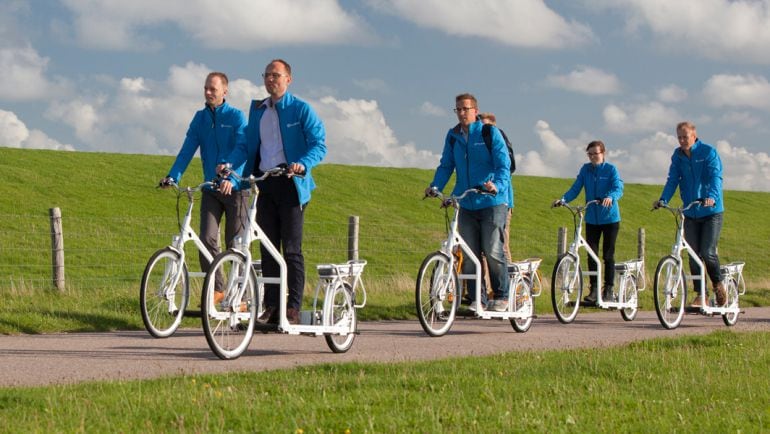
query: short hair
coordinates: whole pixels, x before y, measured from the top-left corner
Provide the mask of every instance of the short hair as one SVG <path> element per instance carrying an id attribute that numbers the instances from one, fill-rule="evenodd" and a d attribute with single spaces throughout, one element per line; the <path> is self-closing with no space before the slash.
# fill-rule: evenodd
<path id="1" fill-rule="evenodd" d="M 210 78 L 215 77 L 219 77 L 223 83 L 223 84 L 228 85 L 229 82 L 226 73 L 214 71 L 209 73 L 206 78 L 207 82 Z"/>
<path id="2" fill-rule="evenodd" d="M 268 66 L 273 63 L 277 62 L 282 64 L 285 68 L 289 76 L 291 76 L 291 66 L 285 60 L 278 58 L 271 60 L 268 64 Z"/>
<path id="3" fill-rule="evenodd" d="M 479 119 L 483 121 L 488 120 L 491 125 L 496 125 L 496 117 L 493 113 L 489 112 L 479 113 Z"/>
<path id="4" fill-rule="evenodd" d="M 474 106 L 477 107 L 478 105 L 476 98 L 471 94 L 469 93 L 462 93 L 464 94 L 457 95 L 456 98 L 456 103 L 463 100 L 470 100 L 472 101 Z"/>
<path id="5" fill-rule="evenodd" d="M 681 129 L 686 129 L 690 131 L 696 131 L 696 126 L 692 123 L 688 121 L 684 121 L 679 123 L 678 122 L 676 129 L 677 131 Z"/>
<path id="6" fill-rule="evenodd" d="M 599 147 L 602 154 L 606 152 L 605 144 L 602 141 L 598 140 L 594 140 L 596 141 L 592 141 L 586 146 L 586 151 L 588 151 L 593 147 Z"/>

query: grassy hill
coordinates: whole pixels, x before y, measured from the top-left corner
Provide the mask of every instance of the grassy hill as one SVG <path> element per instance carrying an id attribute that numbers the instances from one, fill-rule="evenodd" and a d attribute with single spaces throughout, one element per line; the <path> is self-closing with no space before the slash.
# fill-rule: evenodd
<path id="1" fill-rule="evenodd" d="M 59 330 L 94 330 L 141 327 L 137 306 L 139 280 L 147 259 L 155 250 L 168 244 L 177 227 L 177 199 L 172 193 L 154 188 L 157 180 L 164 176 L 172 163 L 173 157 L 98 153 L 80 153 L 0 148 L 0 169 L 7 179 L 0 186 L 0 291 L 5 299 L 0 315 L 0 332 L 33 332 Z M 413 281 L 423 256 L 438 247 L 445 230 L 444 214 L 436 200 L 422 200 L 422 192 L 432 178 L 432 170 L 382 168 L 325 164 L 313 171 L 318 187 L 307 210 L 305 245 L 309 285 L 315 285 L 314 263 L 343 262 L 347 257 L 347 224 L 349 215 L 360 216 L 360 257 L 370 261 L 363 278 L 369 293 L 369 305 L 361 312 L 363 318 L 404 318 L 413 316 Z M 746 261 L 745 274 L 750 291 L 741 304 L 767 304 L 770 300 L 770 257 L 761 253 L 770 240 L 770 226 L 765 223 L 770 206 L 767 193 L 727 191 L 725 220 L 720 246 L 721 261 Z M 549 278 L 556 252 L 558 227 L 572 227 L 571 215 L 564 209 L 550 209 L 550 203 L 568 188 L 572 180 L 515 175 L 516 203 L 511 231 L 511 246 L 513 258 L 541 257 L 543 275 Z M 669 213 L 649 211 L 650 203 L 658 197 L 661 187 L 627 183 L 621 204 L 622 221 L 616 256 L 619 261 L 636 257 L 638 228 L 645 228 L 648 277 L 653 271 L 658 258 L 668 253 L 673 242 L 674 222 Z M 48 210 L 54 206 L 62 209 L 67 287 L 62 293 L 51 289 L 51 246 Z M 195 159 L 182 181 L 183 186 L 197 184 L 201 179 L 199 162 Z M 538 311 L 551 311 L 546 292 L 538 302 Z M 652 309 L 650 290 L 642 299 L 642 308 Z M 197 254 L 190 248 L 191 269 L 197 269 Z"/>

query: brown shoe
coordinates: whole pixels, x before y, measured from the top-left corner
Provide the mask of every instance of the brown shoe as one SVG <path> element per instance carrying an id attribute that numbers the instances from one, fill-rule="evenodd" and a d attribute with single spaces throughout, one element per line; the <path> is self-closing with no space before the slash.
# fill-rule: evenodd
<path id="1" fill-rule="evenodd" d="M 224 292 L 222 291 L 215 291 L 213 295 L 214 303 L 217 304 L 218 304 L 223 301 L 224 297 Z"/>
<path id="2" fill-rule="evenodd" d="M 690 304 L 690 307 L 699 309 L 705 306 L 702 303 L 702 298 L 700 294 L 696 292 L 695 300 Z"/>
<path id="3" fill-rule="evenodd" d="M 715 293 L 717 306 L 722 307 L 727 304 L 727 295 L 726 290 L 722 282 L 718 282 L 714 284 L 714 291 Z"/>
<path id="4" fill-rule="evenodd" d="M 286 313 L 287 319 L 290 324 L 295 324 L 293 325 L 299 324 L 299 313 L 298 309 L 294 308 L 288 308 Z"/>
<path id="5" fill-rule="evenodd" d="M 273 306 L 266 306 L 264 312 L 258 317 L 257 322 L 261 324 L 278 324 L 278 308 Z"/>

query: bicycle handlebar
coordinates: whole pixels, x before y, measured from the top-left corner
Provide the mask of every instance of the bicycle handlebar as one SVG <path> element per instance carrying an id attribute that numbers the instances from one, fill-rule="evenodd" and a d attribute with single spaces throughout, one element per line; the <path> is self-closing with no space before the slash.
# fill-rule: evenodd
<path id="1" fill-rule="evenodd" d="M 495 193 L 490 192 L 484 189 L 480 186 L 476 186 L 468 189 L 459 195 L 445 195 L 435 187 L 431 187 L 429 191 L 425 195 L 422 199 L 429 197 L 434 197 L 440 199 L 442 202 L 442 207 L 446 207 L 451 204 L 456 203 L 473 193 L 477 194 L 488 195 L 495 195 Z"/>
<path id="2" fill-rule="evenodd" d="M 672 207 L 667 203 L 663 201 L 658 201 L 653 207 L 650 211 L 654 211 L 661 208 L 666 209 L 674 213 L 682 213 L 697 205 L 699 206 L 704 205 L 706 199 L 700 198 L 690 202 L 687 206 L 679 207 Z"/>
<path id="3" fill-rule="evenodd" d="M 210 181 L 205 181 L 194 187 L 189 186 L 184 188 L 179 186 L 177 182 L 172 178 L 168 178 L 161 181 L 155 188 L 165 188 L 169 187 L 173 188 L 178 192 L 182 193 L 189 192 L 196 192 L 202 189 L 207 186 L 212 186 L 216 187 L 217 183 Z"/>
<path id="4" fill-rule="evenodd" d="M 246 181 L 252 184 L 265 179 L 271 176 L 295 176 L 303 179 L 306 172 L 300 173 L 290 172 L 287 165 L 280 165 L 264 171 L 262 175 L 258 177 L 256 177 L 252 174 L 247 177 L 243 177 L 226 167 L 218 176 L 222 181 L 231 176 L 238 181 Z"/>
<path id="5" fill-rule="evenodd" d="M 568 209 L 574 213 L 579 213 L 587 209 L 590 205 L 602 203 L 600 199 L 596 199 L 589 201 L 582 205 L 571 206 L 566 202 L 562 200 L 555 201 L 550 208 L 554 208 L 562 206 L 566 207 Z"/>

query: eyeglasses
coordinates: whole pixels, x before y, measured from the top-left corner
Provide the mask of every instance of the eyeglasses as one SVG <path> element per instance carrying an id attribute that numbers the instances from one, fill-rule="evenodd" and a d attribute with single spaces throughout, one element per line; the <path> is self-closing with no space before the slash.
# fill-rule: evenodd
<path id="1" fill-rule="evenodd" d="M 278 73 L 264 73 L 263 72 L 262 77 L 266 79 L 271 79 L 276 80 L 281 77 L 286 76 L 288 76 L 288 74 Z"/>
<path id="2" fill-rule="evenodd" d="M 476 107 L 458 107 L 460 108 L 455 108 L 453 111 L 456 113 L 468 112 L 472 110 L 476 109 Z"/>
<path id="3" fill-rule="evenodd" d="M 589 157 L 592 156 L 600 155 L 604 152 L 599 151 L 601 152 L 588 152 L 586 153 Z"/>

